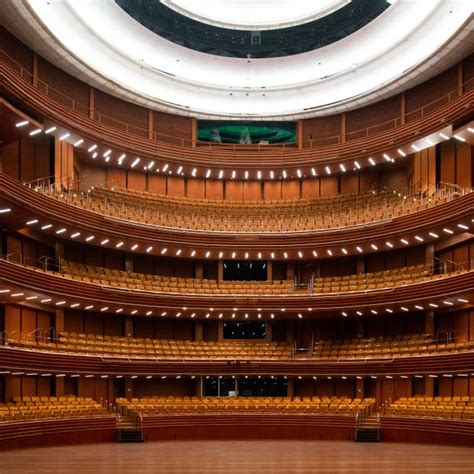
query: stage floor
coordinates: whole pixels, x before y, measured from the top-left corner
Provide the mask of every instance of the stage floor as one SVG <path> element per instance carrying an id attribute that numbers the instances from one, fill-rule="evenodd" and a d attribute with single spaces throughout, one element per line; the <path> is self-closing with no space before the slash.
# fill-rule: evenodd
<path id="1" fill-rule="evenodd" d="M 175 442 L 169 441 L 138 444 L 101 444 L 30 449 L 0 452 L 0 474 L 104 473 L 132 473 L 136 474 L 161 473 L 165 474 L 176 473 L 223 473 L 227 474 L 272 473 L 280 474 L 307 473 L 375 473 L 379 474 L 394 473 L 474 473 L 474 450 L 469 447 L 384 443 L 362 443 L 335 441 L 183 441 Z"/>

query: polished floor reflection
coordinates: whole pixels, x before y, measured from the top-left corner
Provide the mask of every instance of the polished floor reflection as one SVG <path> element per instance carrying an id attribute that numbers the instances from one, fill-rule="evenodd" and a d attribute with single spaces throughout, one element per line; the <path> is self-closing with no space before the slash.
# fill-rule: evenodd
<path id="1" fill-rule="evenodd" d="M 37 474 L 68 473 L 167 473 L 227 473 L 273 473 L 277 474 L 300 473 L 454 473 L 474 473 L 474 453 L 472 448 L 466 447 L 381 443 L 377 444 L 363 444 L 351 442 L 297 441 L 193 441 L 187 442 L 151 442 L 143 444 L 105 444 L 44 448 L 21 450 L 0 453 L 0 474 L 33 473 Z"/>

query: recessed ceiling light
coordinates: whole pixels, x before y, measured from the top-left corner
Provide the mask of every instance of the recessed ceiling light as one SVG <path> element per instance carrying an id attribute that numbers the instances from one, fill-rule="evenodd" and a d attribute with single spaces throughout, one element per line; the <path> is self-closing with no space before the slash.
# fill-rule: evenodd
<path id="1" fill-rule="evenodd" d="M 374 158 L 369 157 L 368 160 L 371 165 L 375 166 L 376 164 L 376 162 L 372 159 Z"/>
<path id="2" fill-rule="evenodd" d="M 27 220 L 26 225 L 31 225 L 35 224 L 39 222 L 38 219 L 34 219 L 32 220 L 28 221 Z"/>
<path id="3" fill-rule="evenodd" d="M 16 128 L 19 128 L 27 125 L 30 122 L 27 120 L 22 120 L 24 121 L 17 122 L 15 125 Z"/>
<path id="4" fill-rule="evenodd" d="M 66 139 L 70 136 L 70 133 L 65 133 L 59 137 L 59 141 L 62 141 Z"/>

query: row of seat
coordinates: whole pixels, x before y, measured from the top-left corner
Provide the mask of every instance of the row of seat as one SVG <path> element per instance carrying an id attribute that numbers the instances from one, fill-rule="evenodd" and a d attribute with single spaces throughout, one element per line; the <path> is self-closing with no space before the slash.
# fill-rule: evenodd
<path id="1" fill-rule="evenodd" d="M 355 416 L 358 411 L 372 406 L 375 400 L 371 398 L 365 399 L 352 399 L 344 397 L 209 397 L 154 397 L 150 398 L 117 399 L 117 405 L 122 413 L 146 415 L 183 414 L 263 413 L 282 414 L 341 414 Z"/>
<path id="2" fill-rule="evenodd" d="M 287 201 L 257 201 L 199 200 L 166 196 L 115 188 L 111 189 L 96 187 L 85 193 L 58 193 L 53 190 L 46 191 L 51 195 L 76 206 L 117 218 L 173 228 L 226 232 L 286 232 L 315 230 L 350 226 L 392 218 L 425 209 L 450 200 L 450 195 L 441 191 L 434 192 L 429 196 L 418 194 L 408 197 L 397 192 L 389 191 L 351 195 L 341 195 L 328 198 L 291 200 Z"/>
<path id="3" fill-rule="evenodd" d="M 61 264 L 62 276 L 69 277 L 91 283 L 129 289 L 137 289 L 149 291 L 192 293 L 244 294 L 248 293 L 257 294 L 285 294 L 293 292 L 294 285 L 292 280 L 259 281 L 221 281 L 204 279 L 172 277 L 115 270 L 63 260 Z"/>
<path id="4" fill-rule="evenodd" d="M 197 341 L 105 336 L 91 334 L 62 332 L 55 341 L 31 338 L 21 339 L 8 338 L 8 342 L 10 346 L 38 350 L 95 355 L 102 357 L 146 358 L 163 359 L 216 360 L 224 359 L 239 360 L 297 360 L 301 359 L 330 360 L 388 359 L 406 357 L 412 357 L 430 354 L 451 353 L 474 350 L 474 341 L 450 342 L 434 341 L 432 335 L 418 334 L 385 338 L 362 338 L 336 341 L 326 340 L 317 340 L 310 351 L 299 352 L 294 350 L 294 345 L 286 342 L 225 340 L 223 341 Z"/>
<path id="5" fill-rule="evenodd" d="M 420 397 L 403 397 L 387 406 L 385 410 L 385 415 L 390 416 L 405 416 L 428 417 L 433 417 L 452 418 L 474 420 L 474 397 L 468 396 L 446 397 L 430 397 L 422 396 Z"/>
<path id="6" fill-rule="evenodd" d="M 277 280 L 272 282 L 250 281 L 252 282 L 210 280 L 204 279 L 171 277 L 115 270 L 83 264 L 65 260 L 61 260 L 61 275 L 66 278 L 71 278 L 94 284 L 129 289 L 148 291 L 186 293 L 235 295 L 244 294 L 267 295 L 282 295 L 296 292 L 293 280 Z M 429 266 L 424 263 L 419 265 L 388 270 L 381 272 L 333 277 L 315 278 L 314 283 L 314 293 L 326 293 L 360 291 L 404 285 L 445 277 L 452 274 L 432 274 Z"/>
<path id="7" fill-rule="evenodd" d="M 0 404 L 0 421 L 6 421 L 31 420 L 45 418 L 56 418 L 103 415 L 108 413 L 106 408 L 91 398 L 76 397 L 72 396 L 62 397 L 28 397 L 14 397 L 13 402 L 9 402 Z"/>

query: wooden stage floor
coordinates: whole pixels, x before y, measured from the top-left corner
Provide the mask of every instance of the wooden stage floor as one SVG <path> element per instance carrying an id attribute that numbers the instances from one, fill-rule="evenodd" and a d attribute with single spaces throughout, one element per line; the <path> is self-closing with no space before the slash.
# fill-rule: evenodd
<path id="1" fill-rule="evenodd" d="M 184 441 L 172 442 L 152 442 L 141 444 L 106 444 L 71 446 L 19 450 L 0 453 L 0 474 L 105 473 L 132 473 L 139 474 L 158 473 L 162 474 L 187 473 L 211 474 L 216 473 L 234 474 L 265 473 L 285 474 L 302 473 L 438 473 L 474 473 L 474 448 L 467 447 L 384 443 L 370 444 L 336 441 Z"/>

